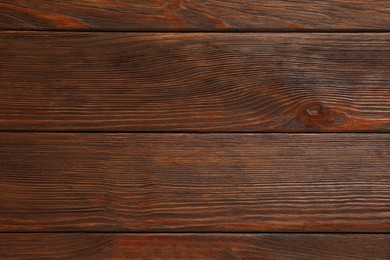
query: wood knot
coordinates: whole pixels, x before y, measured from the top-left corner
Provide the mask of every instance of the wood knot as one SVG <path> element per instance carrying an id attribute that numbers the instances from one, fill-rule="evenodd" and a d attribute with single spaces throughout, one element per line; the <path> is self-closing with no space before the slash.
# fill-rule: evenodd
<path id="1" fill-rule="evenodd" d="M 328 113 L 330 112 L 328 107 L 319 102 L 315 102 L 308 104 L 305 106 L 305 110 L 304 110 L 308 117 L 315 118 L 321 118 L 325 117 L 330 114 Z"/>
<path id="2" fill-rule="evenodd" d="M 329 107 L 321 102 L 311 102 L 303 105 L 300 110 L 299 115 L 300 119 L 307 127 L 318 128 L 328 127 L 335 126 L 345 123 L 345 119 L 343 116 L 339 115 Z"/>

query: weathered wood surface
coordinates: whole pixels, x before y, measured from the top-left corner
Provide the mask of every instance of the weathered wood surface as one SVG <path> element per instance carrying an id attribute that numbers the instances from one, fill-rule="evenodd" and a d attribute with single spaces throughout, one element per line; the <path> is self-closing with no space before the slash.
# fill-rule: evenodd
<path id="1" fill-rule="evenodd" d="M 246 234 L 121 234 L 79 234 L 0 234 L 0 253 L 4 259 L 154 259 L 165 259 L 169 260 L 176 259 L 214 259 L 218 260 L 233 259 L 280 260 L 289 259 L 310 260 L 321 259 L 360 260 L 381 259 L 386 260 L 390 258 L 390 235 L 337 235 L 325 234 L 321 235 L 305 234 Z"/>
<path id="2" fill-rule="evenodd" d="M 0 231 L 135 231 L 264 232 L 268 231 L 323 232 L 390 232 L 390 135 L 384 134 L 167 134 L 73 134 L 48 133 L 1 133 L 0 141 Z"/>
<path id="3" fill-rule="evenodd" d="M 347 131 L 388 132 L 390 127 L 390 33 L 347 34 L 239 34 L 192 33 L 186 34 L 96 33 L 0 32 L 0 130 L 67 131 L 117 131 L 262 132 L 296 132 Z"/>
<path id="4" fill-rule="evenodd" d="M 0 0 L 0 28 L 5 29 L 94 30 L 198 30 L 279 30 L 287 31 L 300 30 L 388 30 L 390 26 L 390 2 L 386 0 L 326 0 L 318 1 L 302 0 L 298 1 L 290 0 L 226 0 L 222 1 L 208 0 L 144 0 L 140 1 L 120 0 L 115 1 L 99 0 L 64 0 L 60 1 L 44 0 L 35 1 L 27 0 Z"/>

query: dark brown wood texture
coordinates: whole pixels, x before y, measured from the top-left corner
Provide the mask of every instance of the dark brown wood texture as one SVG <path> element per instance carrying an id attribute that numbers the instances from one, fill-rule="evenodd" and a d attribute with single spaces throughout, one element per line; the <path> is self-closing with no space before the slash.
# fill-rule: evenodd
<path id="1" fill-rule="evenodd" d="M 231 234 L 156 234 L 152 235 L 142 234 L 43 234 L 0 234 L 0 251 L 4 259 L 148 259 L 152 260 L 163 259 L 194 259 L 198 260 L 205 259 L 225 260 L 229 259 L 283 260 L 287 259 L 310 260 L 336 259 L 341 260 L 368 260 L 381 259 L 386 260 L 390 258 L 390 235 L 347 235 L 269 234 L 253 235 Z"/>
<path id="2" fill-rule="evenodd" d="M 382 134 L 176 134 L 86 134 L 36 133 L 1 133 L 0 138 L 0 230 L 5 231 L 204 231 L 210 232 L 231 231 L 259 232 L 263 231 L 390 232 L 390 226 L 390 173 L 390 135 Z"/>
<path id="3" fill-rule="evenodd" d="M 186 259 L 255 260 L 390 259 L 390 133 L 390 96 L 390 0 L 84 0 L 0 0 L 0 259 Z"/>
<path id="4" fill-rule="evenodd" d="M 390 33 L 362 34 L 235 34 L 195 33 L 181 34 L 30 32 L 1 32 L 0 37 L 0 130 L 121 131 L 188 131 L 253 132 L 264 131 L 291 132 L 324 131 L 390 131 Z"/>
<path id="5" fill-rule="evenodd" d="M 351 30 L 355 29 L 374 30 L 388 30 L 390 26 L 390 1 L 386 0 L 324 0 L 320 1 L 302 0 L 298 1 L 292 0 L 226 0 L 222 1 L 208 0 L 139 0 L 135 1 L 125 0 L 110 1 L 106 0 L 64 0 L 60 1 L 46 0 L 33 1 L 29 0 L 0 0 L 0 28 L 12 29 L 103 30 L 285 30 Z"/>

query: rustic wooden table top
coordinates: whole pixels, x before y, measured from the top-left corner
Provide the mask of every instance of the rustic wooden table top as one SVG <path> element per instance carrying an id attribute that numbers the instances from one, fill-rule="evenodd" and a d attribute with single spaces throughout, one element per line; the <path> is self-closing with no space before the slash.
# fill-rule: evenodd
<path id="1" fill-rule="evenodd" d="M 271 0 L 267 1 L 253 0 L 61 0 L 0 0 L 0 259 L 309 259 L 390 259 L 390 0 Z"/>

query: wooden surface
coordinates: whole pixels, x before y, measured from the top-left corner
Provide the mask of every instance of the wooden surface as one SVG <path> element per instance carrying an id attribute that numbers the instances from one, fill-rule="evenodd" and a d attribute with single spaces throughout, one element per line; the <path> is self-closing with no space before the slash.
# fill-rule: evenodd
<path id="1" fill-rule="evenodd" d="M 148 259 L 152 260 L 159 259 L 194 259 L 198 260 L 207 259 L 225 260 L 230 259 L 282 260 L 289 259 L 304 260 L 327 259 L 350 260 L 390 259 L 390 235 L 346 235 L 270 234 L 253 235 L 233 234 L 156 234 L 152 235 L 144 234 L 47 234 L 0 234 L 0 249 L 3 259 Z"/>
<path id="2" fill-rule="evenodd" d="M 81 0 L 0 0 L 0 259 L 163 259 L 272 260 L 361 259 L 390 260 L 390 0 Z"/>
<path id="3" fill-rule="evenodd" d="M 390 135 L 382 134 L 186 134 L 85 134 L 35 133 L 1 133 L 0 138 L 0 230 L 5 231 L 154 231 L 244 232 L 287 231 L 305 232 L 309 231 L 334 232 L 390 232 L 390 202 Z"/>
<path id="4" fill-rule="evenodd" d="M 324 0 L 320 1 L 300 0 L 269 0 L 265 1 L 257 0 L 226 0 L 222 1 L 206 0 L 144 0 L 140 1 L 122 0 L 113 1 L 101 0 L 64 0 L 60 1 L 44 0 L 35 1 L 27 0 L 0 0 L 0 29 L 42 29 L 73 30 L 210 30 L 282 30 L 286 31 L 299 30 L 388 30 L 390 26 L 390 2 L 386 0 Z"/>
<path id="5" fill-rule="evenodd" d="M 185 34 L 107 33 L 31 32 L 1 32 L 0 37 L 0 130 L 57 131 L 128 131 L 253 132 L 312 132 L 373 131 L 388 132 L 390 127 L 390 33 L 342 34 L 241 34 L 189 33 Z"/>

